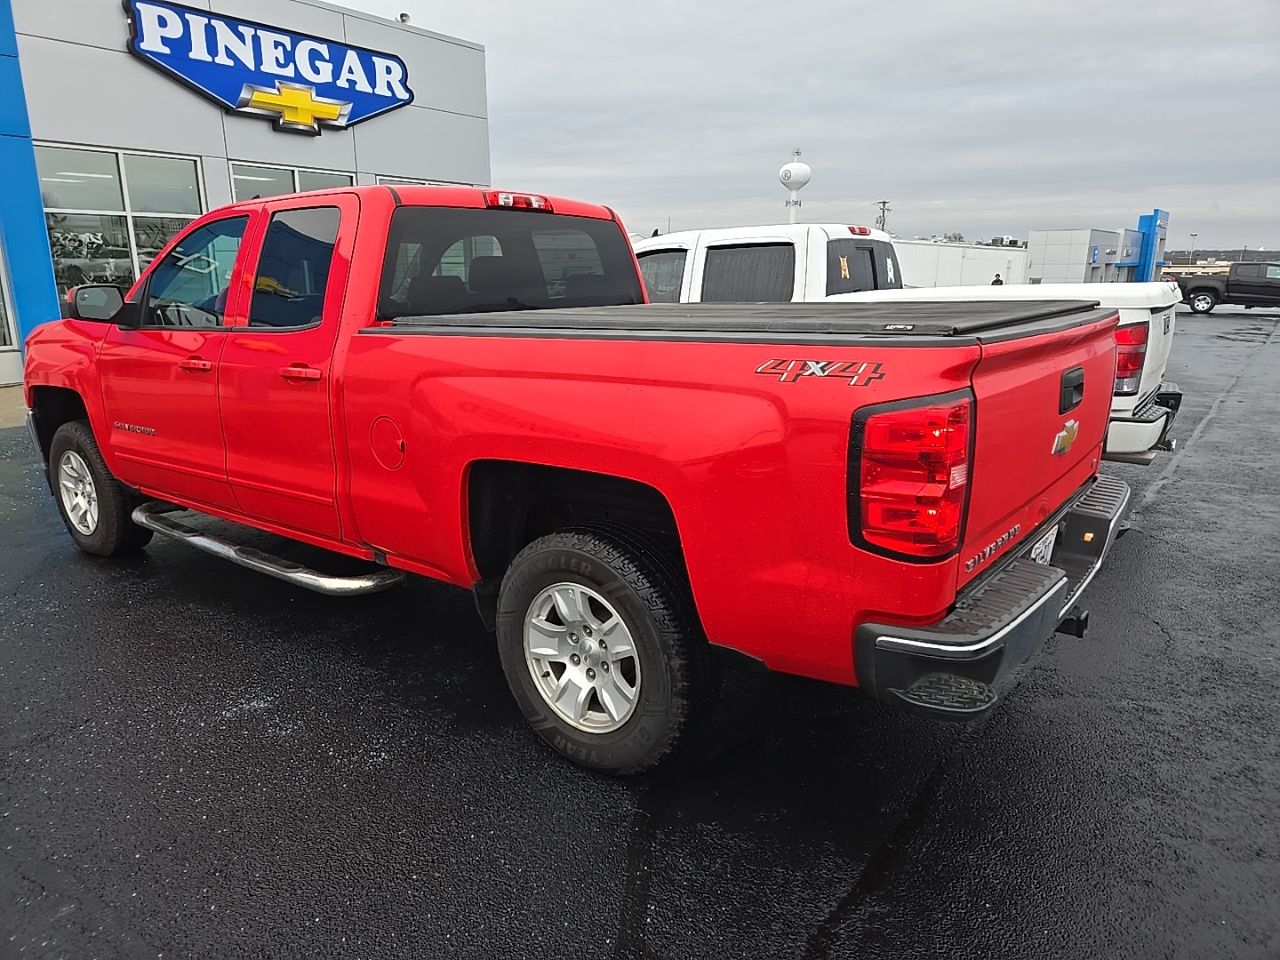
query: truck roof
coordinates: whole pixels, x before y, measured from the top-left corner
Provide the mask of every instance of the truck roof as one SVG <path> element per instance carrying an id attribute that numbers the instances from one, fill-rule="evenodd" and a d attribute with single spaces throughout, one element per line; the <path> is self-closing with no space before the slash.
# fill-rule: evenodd
<path id="1" fill-rule="evenodd" d="M 395 318 L 391 326 L 361 331 L 369 334 L 422 333 L 479 336 L 530 336 L 552 338 L 693 340 L 790 343 L 805 342 L 839 343 L 871 337 L 971 338 L 978 341 L 1003 339 L 1026 334 L 1021 328 L 1032 323 L 1047 330 L 1086 324 L 1114 314 L 1114 310 L 1101 310 L 1095 301 L 1077 300 L 1066 301 L 802 303 L 774 304 L 659 304 L 535 310 Z"/>
<path id="2" fill-rule="evenodd" d="M 486 198 L 491 194 L 504 194 L 520 197 L 537 197 L 546 203 L 544 210 L 558 214 L 606 220 L 618 220 L 612 209 L 606 206 L 558 196 L 484 187 L 453 185 L 382 184 L 344 187 L 273 196 L 240 201 L 229 208 L 251 206 L 263 202 L 279 201 L 294 196 L 320 196 L 342 194 L 392 196 L 396 205 L 483 208 L 490 206 Z M 531 211 L 531 215 L 537 216 L 540 211 Z"/>
<path id="3" fill-rule="evenodd" d="M 885 232 L 870 228 L 831 223 L 798 223 L 787 224 L 758 225 L 678 231 L 644 239 L 633 244 L 638 252 L 651 249 L 675 246 L 691 246 L 699 240 L 712 243 L 720 241 L 765 241 L 798 242 L 806 238 L 811 231 L 823 232 L 828 240 L 855 237 L 891 243 L 893 239 Z"/>

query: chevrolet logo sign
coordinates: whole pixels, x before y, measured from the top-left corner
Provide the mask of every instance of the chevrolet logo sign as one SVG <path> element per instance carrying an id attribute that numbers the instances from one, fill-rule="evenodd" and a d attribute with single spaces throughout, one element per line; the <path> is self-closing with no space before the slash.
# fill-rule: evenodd
<path id="1" fill-rule="evenodd" d="M 162 0 L 123 0 L 131 28 L 128 52 L 150 67 L 187 86 L 232 113 L 271 117 L 279 130 L 318 136 L 323 128 L 343 129 L 414 102 L 406 65 L 398 56 L 247 20 L 214 14 L 210 10 Z"/>
<path id="2" fill-rule="evenodd" d="M 352 103 L 316 96 L 315 87 L 278 81 L 273 89 L 249 84 L 245 85 L 238 102 L 238 111 L 275 117 L 277 128 L 319 135 L 321 123 L 340 128 L 346 125 L 346 119 L 352 107 Z"/>
<path id="3" fill-rule="evenodd" d="M 1052 451 L 1055 456 L 1064 456 L 1071 448 L 1078 437 L 1079 429 L 1079 422 L 1073 419 L 1067 421 L 1060 432 L 1055 436 Z"/>

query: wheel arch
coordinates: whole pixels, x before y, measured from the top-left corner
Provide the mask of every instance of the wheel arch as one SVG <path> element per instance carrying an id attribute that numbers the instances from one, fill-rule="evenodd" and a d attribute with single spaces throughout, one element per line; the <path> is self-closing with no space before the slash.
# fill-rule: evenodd
<path id="1" fill-rule="evenodd" d="M 666 495 L 650 484 L 620 476 L 512 460 L 486 459 L 470 463 L 465 482 L 466 547 L 480 579 L 475 588 L 481 615 L 490 624 L 500 581 L 510 562 L 523 547 L 542 536 L 564 527 L 607 521 L 642 530 L 669 548 L 683 566 L 684 558 L 674 511 Z"/>
<path id="2" fill-rule="evenodd" d="M 29 388 L 29 398 L 34 434 L 43 461 L 47 464 L 53 438 L 58 429 L 66 423 L 81 420 L 87 421 L 92 431 L 93 427 L 86 403 L 81 395 L 75 390 L 65 387 L 45 385 L 37 385 Z"/>

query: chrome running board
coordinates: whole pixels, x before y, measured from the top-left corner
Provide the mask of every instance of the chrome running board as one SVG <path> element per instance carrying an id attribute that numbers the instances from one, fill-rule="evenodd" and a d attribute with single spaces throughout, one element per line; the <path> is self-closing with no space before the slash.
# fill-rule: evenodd
<path id="1" fill-rule="evenodd" d="M 177 512 L 185 512 L 186 508 L 157 501 L 138 506 L 132 513 L 133 522 L 156 533 L 181 540 L 202 551 L 241 566 L 309 590 L 330 596 L 355 596 L 383 591 L 403 583 L 406 578 L 405 572 L 384 567 L 370 573 L 352 576 L 339 576 L 326 574 L 251 547 L 240 546 L 188 525 L 168 515 Z"/>

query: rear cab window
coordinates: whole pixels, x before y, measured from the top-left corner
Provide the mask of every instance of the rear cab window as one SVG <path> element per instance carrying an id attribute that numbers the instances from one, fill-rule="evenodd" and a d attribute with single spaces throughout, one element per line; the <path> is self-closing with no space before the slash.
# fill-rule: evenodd
<path id="1" fill-rule="evenodd" d="M 378 315 L 384 318 L 461 313 L 634 304 L 644 301 L 630 246 L 616 221 L 518 210 L 405 206 L 394 212 L 384 261 Z"/>
<path id="2" fill-rule="evenodd" d="M 876 240 L 847 238 L 838 238 L 827 241 L 827 271 L 826 294 L 831 295 L 886 289 L 901 289 L 902 283 L 896 257 L 891 244 Z"/>
<path id="3" fill-rule="evenodd" d="M 794 295 L 796 253 L 794 243 L 778 243 L 725 245 L 706 248 L 700 299 L 704 302 L 790 302 Z"/>

